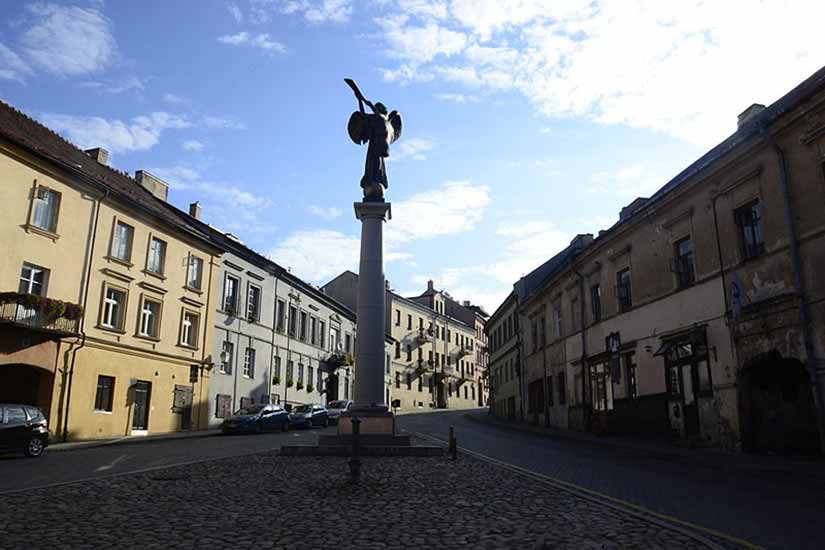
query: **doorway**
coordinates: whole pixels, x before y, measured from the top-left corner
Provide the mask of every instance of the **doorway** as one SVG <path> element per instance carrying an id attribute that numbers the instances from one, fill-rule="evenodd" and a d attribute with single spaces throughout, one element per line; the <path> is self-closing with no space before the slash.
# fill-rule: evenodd
<path id="1" fill-rule="evenodd" d="M 143 381 L 137 380 L 132 387 L 133 395 L 133 409 L 132 432 L 144 432 L 148 431 L 148 420 L 151 395 L 151 383 L 147 381 Z"/>
<path id="2" fill-rule="evenodd" d="M 339 399 L 339 379 L 338 375 L 333 373 L 329 375 L 326 381 L 326 395 L 327 405 L 331 402 Z"/>

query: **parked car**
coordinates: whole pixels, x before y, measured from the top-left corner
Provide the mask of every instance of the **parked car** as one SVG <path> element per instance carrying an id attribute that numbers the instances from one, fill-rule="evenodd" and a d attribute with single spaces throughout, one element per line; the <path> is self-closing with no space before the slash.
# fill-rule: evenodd
<path id="1" fill-rule="evenodd" d="M 289 418 L 290 424 L 294 427 L 306 427 L 321 426 L 326 427 L 329 425 L 329 421 L 327 409 L 323 406 L 318 404 L 306 404 L 293 407 L 289 414 Z"/>
<path id="2" fill-rule="evenodd" d="M 289 427 L 289 416 L 282 406 L 275 404 L 259 404 L 244 407 L 235 412 L 233 416 L 225 419 L 221 428 L 223 433 L 241 433 L 245 432 L 260 433 L 264 431 L 278 429 L 285 432 Z"/>
<path id="3" fill-rule="evenodd" d="M 338 424 L 340 418 L 343 413 L 349 410 L 353 402 L 352 400 L 336 400 L 328 403 L 327 405 L 328 417 L 331 424 Z"/>
<path id="4" fill-rule="evenodd" d="M 11 451 L 23 451 L 28 457 L 40 457 L 49 443 L 49 433 L 46 419 L 40 410 L 35 406 L 16 404 L 0 404 L 0 452 Z"/>

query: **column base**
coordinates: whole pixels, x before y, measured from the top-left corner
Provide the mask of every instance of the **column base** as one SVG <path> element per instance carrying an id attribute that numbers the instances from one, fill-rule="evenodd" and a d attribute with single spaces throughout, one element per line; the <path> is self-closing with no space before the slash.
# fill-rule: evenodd
<path id="1" fill-rule="evenodd" d="M 394 435 L 394 414 L 386 410 L 380 410 L 376 408 L 356 410 L 350 410 L 340 416 L 338 423 L 338 435 L 350 435 L 353 433 L 351 419 L 356 416 L 361 422 L 359 429 L 360 434 L 379 434 Z"/>

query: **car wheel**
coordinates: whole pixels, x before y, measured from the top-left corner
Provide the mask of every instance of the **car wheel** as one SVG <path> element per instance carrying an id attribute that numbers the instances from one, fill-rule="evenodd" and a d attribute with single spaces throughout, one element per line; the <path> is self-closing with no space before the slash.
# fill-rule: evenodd
<path id="1" fill-rule="evenodd" d="M 39 437 L 32 437 L 27 444 L 24 450 L 26 456 L 35 458 L 41 456 L 45 449 L 45 445 L 43 440 Z"/>

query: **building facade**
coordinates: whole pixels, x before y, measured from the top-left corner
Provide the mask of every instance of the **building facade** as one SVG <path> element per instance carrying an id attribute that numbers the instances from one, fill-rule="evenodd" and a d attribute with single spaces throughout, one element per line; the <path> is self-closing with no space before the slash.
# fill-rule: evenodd
<path id="1" fill-rule="evenodd" d="M 489 344 L 489 385 L 491 408 L 494 415 L 511 420 L 523 419 L 521 388 L 521 349 L 519 337 L 519 317 L 517 295 L 513 291 L 491 316 L 485 327 Z"/>
<path id="2" fill-rule="evenodd" d="M 0 223 L 0 233 L 7 255 L 0 272 L 0 284 L 4 291 L 0 306 L 0 400 L 38 405 L 46 414 L 52 435 L 64 439 L 83 439 L 166 432 L 203 428 L 207 422 L 207 395 L 212 327 L 211 305 L 216 291 L 222 250 L 209 236 L 187 222 L 186 215 L 166 203 L 166 184 L 141 170 L 132 178 L 107 166 L 105 150 L 82 151 L 15 109 L 0 103 L 0 168 L 4 181 L 0 195 L 7 212 Z"/>
<path id="3" fill-rule="evenodd" d="M 463 409 L 486 406 L 488 402 L 486 366 L 487 362 L 486 339 L 483 328 L 485 316 L 482 310 L 460 305 L 443 292 L 435 290 L 430 281 L 427 291 L 417 297 L 405 298 L 389 290 L 386 295 L 387 321 L 386 330 L 391 347 L 389 361 L 389 377 L 386 391 L 389 403 L 396 402 L 398 411 L 421 411 L 446 408 Z M 353 308 L 356 304 L 357 274 L 346 271 L 322 287 L 324 292 Z"/>
<path id="4" fill-rule="evenodd" d="M 821 215 L 825 195 L 825 70 L 821 70 L 768 108 L 756 104 L 740 115 L 738 131 L 683 171 L 650 198 L 639 198 L 621 210 L 619 222 L 596 237 L 581 235 L 568 248 L 516 284 L 524 376 L 522 403 L 527 421 L 573 429 L 664 437 L 732 449 L 778 452 L 811 452 L 820 447 L 817 407 L 825 380 L 825 284 L 821 280 L 825 250 L 825 218 Z M 504 322 L 494 315 L 496 333 Z M 504 389 L 501 377 L 493 378 Z"/>

